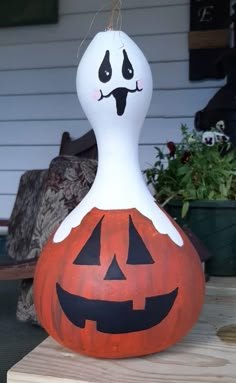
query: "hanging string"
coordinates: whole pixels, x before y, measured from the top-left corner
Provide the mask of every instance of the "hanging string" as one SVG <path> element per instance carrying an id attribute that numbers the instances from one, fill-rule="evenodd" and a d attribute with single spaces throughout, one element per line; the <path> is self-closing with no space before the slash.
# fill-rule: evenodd
<path id="1" fill-rule="evenodd" d="M 118 15 L 117 17 L 116 30 L 121 30 L 122 28 L 122 11 L 121 13 L 122 7 L 122 0 L 119 0 Z"/>
<path id="2" fill-rule="evenodd" d="M 114 28 L 114 20 L 116 16 L 116 28 L 114 29 L 121 30 L 122 26 L 122 16 L 121 12 L 122 4 L 122 0 L 113 0 L 112 11 L 111 9 L 111 14 L 108 25 L 105 30 L 113 30 Z M 87 32 L 85 36 L 81 42 L 78 48 L 77 54 L 77 58 L 79 57 L 81 48 L 87 39 L 90 33 L 96 18 L 100 12 L 104 10 L 104 9 L 108 3 L 109 2 L 105 2 L 94 15 L 92 19 Z"/>
<path id="3" fill-rule="evenodd" d="M 113 4 L 110 17 L 109 22 L 107 26 L 106 30 L 111 30 L 116 29 L 120 30 L 122 25 L 122 17 L 121 12 L 122 4 L 122 0 L 113 0 Z M 116 26 L 114 29 L 114 22 L 116 16 Z"/>
<path id="4" fill-rule="evenodd" d="M 77 54 L 77 58 L 79 57 L 80 51 L 83 45 L 87 39 L 89 35 L 96 18 L 100 12 L 104 9 L 107 4 L 108 3 L 104 3 L 94 15 L 92 19 L 87 32 L 84 38 L 80 44 L 78 48 Z"/>

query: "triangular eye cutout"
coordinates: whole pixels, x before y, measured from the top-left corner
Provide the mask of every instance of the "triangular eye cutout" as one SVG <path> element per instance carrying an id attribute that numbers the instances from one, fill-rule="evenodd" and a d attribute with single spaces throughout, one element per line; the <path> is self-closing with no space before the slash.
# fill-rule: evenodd
<path id="1" fill-rule="evenodd" d="M 116 258 L 115 254 L 111 263 L 105 276 L 104 280 L 126 280 L 126 278 L 119 266 L 119 265 L 116 259 Z"/>
<path id="2" fill-rule="evenodd" d="M 82 249 L 73 263 L 73 264 L 78 265 L 100 265 L 100 245 L 101 227 L 102 221 L 104 217 L 105 216 L 103 216 L 96 226 L 88 240 Z"/>
<path id="3" fill-rule="evenodd" d="M 142 265 L 147 264 L 152 264 L 155 263 L 144 243 L 141 237 L 137 231 L 133 223 L 131 216 L 129 216 L 129 244 L 128 255 L 127 264 L 135 265 L 142 264 Z"/>

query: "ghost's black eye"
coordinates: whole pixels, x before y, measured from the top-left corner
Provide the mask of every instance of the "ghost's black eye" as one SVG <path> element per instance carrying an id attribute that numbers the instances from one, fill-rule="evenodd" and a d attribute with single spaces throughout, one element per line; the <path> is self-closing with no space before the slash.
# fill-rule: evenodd
<path id="1" fill-rule="evenodd" d="M 134 71 L 131 63 L 128 57 L 126 50 L 123 50 L 124 60 L 123 59 L 122 71 L 123 77 L 128 80 L 132 79 L 134 75 Z"/>
<path id="2" fill-rule="evenodd" d="M 108 82 L 111 78 L 112 74 L 112 70 L 110 62 L 110 52 L 107 50 L 105 54 L 104 58 L 99 69 L 99 73 L 98 71 L 100 81 L 104 83 Z"/>

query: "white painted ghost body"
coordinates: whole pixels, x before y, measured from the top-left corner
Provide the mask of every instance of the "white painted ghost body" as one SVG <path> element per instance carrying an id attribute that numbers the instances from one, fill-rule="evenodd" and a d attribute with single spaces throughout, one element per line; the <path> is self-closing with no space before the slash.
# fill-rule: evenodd
<path id="1" fill-rule="evenodd" d="M 78 96 L 82 107 L 95 132 L 98 148 L 98 171 L 92 187 L 80 204 L 66 217 L 54 235 L 54 242 L 59 242 L 68 236 L 72 228 L 78 226 L 85 215 L 95 207 L 102 210 L 111 210 L 136 208 L 140 213 L 149 218 L 160 233 L 167 234 L 177 245 L 182 246 L 183 241 L 181 236 L 169 219 L 157 205 L 146 185 L 140 168 L 138 154 L 138 144 L 140 132 L 149 107 L 152 95 L 152 75 L 148 62 L 140 49 L 126 34 L 120 31 L 108 31 L 98 33 L 91 42 L 82 58 L 78 68 L 76 84 Z"/>

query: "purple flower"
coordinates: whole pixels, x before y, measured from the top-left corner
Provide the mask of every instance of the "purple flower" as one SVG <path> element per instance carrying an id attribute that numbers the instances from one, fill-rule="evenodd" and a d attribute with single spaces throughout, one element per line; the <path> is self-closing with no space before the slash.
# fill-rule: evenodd
<path id="1" fill-rule="evenodd" d="M 175 142 L 170 141 L 168 143 L 167 141 L 167 146 L 169 150 L 169 153 L 170 157 L 174 157 L 174 156 L 176 152 L 176 147 L 174 143 Z"/>

